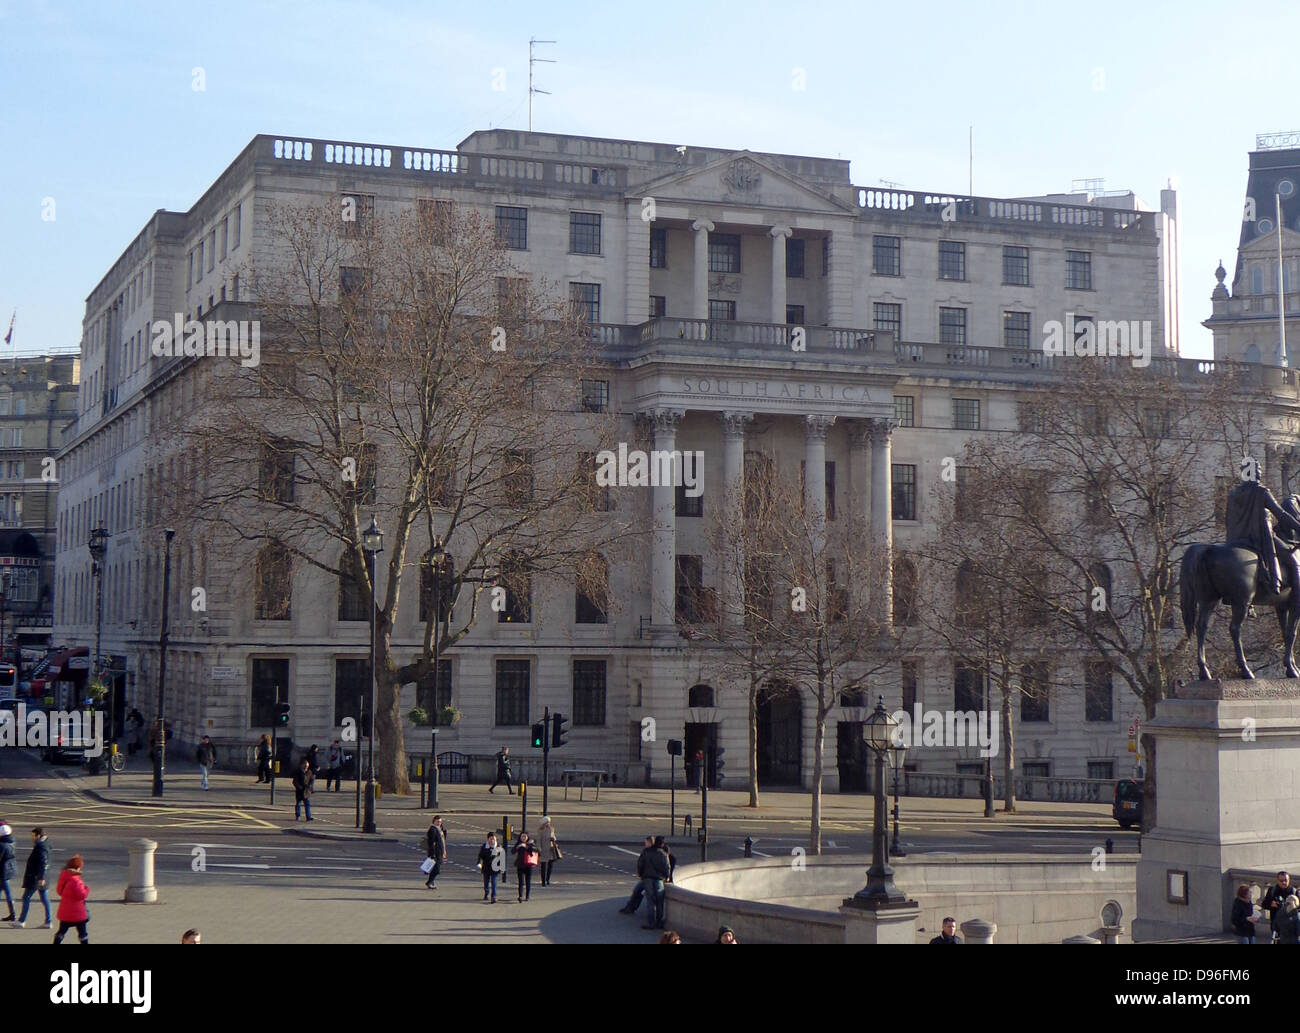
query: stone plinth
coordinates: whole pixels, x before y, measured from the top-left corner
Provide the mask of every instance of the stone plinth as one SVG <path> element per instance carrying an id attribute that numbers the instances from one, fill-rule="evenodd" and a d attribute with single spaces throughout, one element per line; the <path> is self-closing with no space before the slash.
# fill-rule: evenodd
<path id="1" fill-rule="evenodd" d="M 1233 868 L 1292 868 L 1300 854 L 1300 680 L 1203 680 L 1179 688 L 1178 697 L 1158 703 L 1155 718 L 1143 728 L 1156 738 L 1156 827 L 1142 837 L 1142 853 L 1137 872 L 1137 912 L 1132 929 L 1134 941 L 1221 934 L 1227 925 L 1233 891 L 1226 872 Z"/>
<path id="2" fill-rule="evenodd" d="M 902 904 L 874 909 L 857 906 L 851 899 L 838 909 L 844 920 L 844 944 L 898 944 L 913 945 L 916 941 L 916 926 L 921 911 L 916 901 L 908 901 Z"/>

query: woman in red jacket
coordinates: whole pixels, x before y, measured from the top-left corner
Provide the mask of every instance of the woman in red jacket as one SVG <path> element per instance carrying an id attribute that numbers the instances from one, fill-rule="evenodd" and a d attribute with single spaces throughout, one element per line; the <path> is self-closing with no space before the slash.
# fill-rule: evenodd
<path id="1" fill-rule="evenodd" d="M 74 925 L 77 929 L 80 944 L 89 944 L 87 925 L 89 918 L 86 906 L 89 891 L 81 876 L 83 861 L 81 855 L 74 855 L 69 859 L 59 877 L 57 887 L 60 900 L 56 916 L 60 923 L 53 940 L 54 945 L 61 943 L 68 929 Z"/>

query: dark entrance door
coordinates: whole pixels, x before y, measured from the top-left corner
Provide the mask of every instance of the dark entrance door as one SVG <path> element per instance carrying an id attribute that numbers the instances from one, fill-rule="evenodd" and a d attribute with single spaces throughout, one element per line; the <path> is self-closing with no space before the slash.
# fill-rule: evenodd
<path id="1" fill-rule="evenodd" d="M 686 785 L 692 788 L 698 788 L 701 765 L 696 759 L 697 754 L 706 754 L 710 745 L 716 742 L 717 723 L 686 723 L 684 734 L 684 761 Z"/>
<path id="2" fill-rule="evenodd" d="M 870 790 L 868 758 L 868 748 L 863 738 L 864 722 L 856 721 L 839 721 L 837 727 L 837 752 L 840 792 L 866 792 Z"/>
<path id="3" fill-rule="evenodd" d="M 760 786 L 801 786 L 801 702 L 798 696 L 787 694 L 771 694 L 759 702 L 757 714 L 757 763 Z"/>

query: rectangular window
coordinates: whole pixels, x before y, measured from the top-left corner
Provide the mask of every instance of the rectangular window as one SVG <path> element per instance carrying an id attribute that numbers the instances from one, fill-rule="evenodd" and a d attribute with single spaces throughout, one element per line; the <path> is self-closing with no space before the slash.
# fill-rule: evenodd
<path id="1" fill-rule="evenodd" d="M 906 659 L 901 662 L 901 695 L 902 707 L 911 717 L 919 697 L 919 661 L 912 659 Z"/>
<path id="2" fill-rule="evenodd" d="M 1051 767 L 1050 762 L 1026 762 L 1021 766 L 1025 778 L 1051 778 Z"/>
<path id="3" fill-rule="evenodd" d="M 208 248 L 208 256 L 207 271 L 210 272 L 214 270 L 216 255 L 216 231 L 215 228 L 209 233 Z"/>
<path id="4" fill-rule="evenodd" d="M 704 516 L 703 493 L 693 495 L 687 494 L 687 486 L 679 483 L 676 487 L 675 496 L 676 500 L 675 509 L 676 517 L 697 518 Z"/>
<path id="5" fill-rule="evenodd" d="M 940 337 L 940 344 L 962 346 L 966 345 L 967 312 L 966 308 L 957 308 L 941 307 L 939 311 Z"/>
<path id="6" fill-rule="evenodd" d="M 709 272 L 737 274 L 741 272 L 741 253 L 740 236 L 732 234 L 709 233 L 708 244 Z"/>
<path id="7" fill-rule="evenodd" d="M 242 234 L 242 203 L 236 206 L 234 217 L 234 238 L 232 248 L 236 249 L 240 246 Z"/>
<path id="8" fill-rule="evenodd" d="M 520 277 L 508 277 L 502 276 L 496 278 L 496 295 L 498 314 L 503 318 L 513 320 L 526 318 L 528 300 L 528 281 Z"/>
<path id="9" fill-rule="evenodd" d="M 350 299 L 360 300 L 367 289 L 369 284 L 369 272 L 366 268 L 340 266 L 340 300 Z"/>
<path id="10" fill-rule="evenodd" d="M 529 702 L 531 665 L 528 659 L 498 659 L 496 663 L 495 706 L 495 726 L 525 726 L 529 724 L 530 707 Z"/>
<path id="11" fill-rule="evenodd" d="M 196 282 L 202 279 L 204 268 L 204 261 L 205 242 L 200 240 L 197 250 L 197 275 Z"/>
<path id="12" fill-rule="evenodd" d="M 1090 722 L 1099 722 L 1108 723 L 1113 721 L 1113 688 L 1111 666 L 1104 661 L 1092 661 L 1087 664 L 1085 671 L 1085 721 Z"/>
<path id="13" fill-rule="evenodd" d="M 689 624 L 698 623 L 704 618 L 706 610 L 702 577 L 702 557 L 695 555 L 680 555 L 676 556 L 675 599 L 675 611 L 677 620 Z"/>
<path id="14" fill-rule="evenodd" d="M 585 319 L 588 325 L 594 325 L 600 323 L 601 288 L 600 284 L 573 282 L 570 284 L 571 302 L 578 318 Z"/>
<path id="15" fill-rule="evenodd" d="M 570 253 L 597 255 L 601 254 L 601 215 L 596 213 L 570 212 Z"/>
<path id="16" fill-rule="evenodd" d="M 431 672 L 428 677 L 417 682 L 417 704 L 424 709 L 435 721 L 439 721 L 439 713 L 444 707 L 451 706 L 454 698 L 452 662 L 441 658 L 438 662 L 437 695 L 434 699 L 434 680 Z"/>
<path id="17" fill-rule="evenodd" d="M 1046 665 L 1035 663 L 1026 665 L 1021 675 L 1020 718 L 1022 722 L 1050 722 L 1049 699 L 1049 677 Z"/>
<path id="18" fill-rule="evenodd" d="M 894 408 L 894 417 L 900 427 L 915 428 L 915 400 L 913 396 L 893 396 Z"/>
<path id="19" fill-rule="evenodd" d="M 1066 255 L 1066 281 L 1065 285 L 1067 289 L 1092 290 L 1091 252 L 1067 250 Z"/>
<path id="20" fill-rule="evenodd" d="M 789 237 L 785 239 L 786 249 L 786 278 L 805 278 L 805 241 L 800 238 Z"/>
<path id="21" fill-rule="evenodd" d="M 228 244 L 229 217 L 225 217 L 221 225 L 220 236 L 220 254 L 221 260 L 225 260 L 227 256 Z"/>
<path id="22" fill-rule="evenodd" d="M 250 700 L 250 728 L 268 728 L 274 721 L 277 692 L 279 701 L 289 701 L 289 659 L 271 659 L 254 657 L 252 661 L 251 695 Z"/>
<path id="23" fill-rule="evenodd" d="M 801 305 L 792 305 L 788 304 L 786 307 L 786 322 L 788 325 L 801 326 L 805 324 L 805 306 Z"/>
<path id="24" fill-rule="evenodd" d="M 955 663 L 954 668 L 954 712 L 978 712 L 985 710 L 984 701 L 985 696 L 983 678 L 980 671 L 961 663 Z"/>
<path id="25" fill-rule="evenodd" d="M 602 660 L 573 660 L 573 681 L 572 720 L 573 726 L 604 726 L 606 719 L 606 662 Z"/>
<path id="26" fill-rule="evenodd" d="M 1100 780 L 1109 781 L 1114 780 L 1114 761 L 1089 761 L 1087 764 L 1087 778 L 1091 780 Z"/>
<path id="27" fill-rule="evenodd" d="M 897 236 L 872 236 L 873 274 L 888 276 L 901 276 L 901 238 Z"/>
<path id="28" fill-rule="evenodd" d="M 517 508 L 524 508 L 532 501 L 534 490 L 534 474 L 532 454 L 524 451 L 507 451 L 503 457 L 502 470 L 502 485 L 505 504 Z"/>
<path id="29" fill-rule="evenodd" d="M 955 398 L 952 401 L 954 429 L 973 430 L 980 430 L 980 400 Z"/>
<path id="30" fill-rule="evenodd" d="M 650 233 L 649 264 L 650 268 L 659 269 L 666 268 L 666 229 L 661 228 L 657 229 L 651 228 Z"/>
<path id="31" fill-rule="evenodd" d="M 893 464 L 891 470 L 892 520 L 916 520 L 917 482 L 917 466 L 909 464 Z"/>
<path id="32" fill-rule="evenodd" d="M 968 521 L 974 519 L 976 514 L 972 501 L 970 486 L 972 473 L 972 468 L 967 466 L 957 466 L 956 471 L 954 506 L 954 519 L 958 521 Z"/>
<path id="33" fill-rule="evenodd" d="M 346 719 L 358 720 L 362 734 L 368 734 L 370 725 L 369 707 L 371 690 L 370 662 L 366 659 L 335 659 L 334 707 L 333 724 L 340 727 Z"/>
<path id="34" fill-rule="evenodd" d="M 231 299 L 234 303 L 239 301 L 239 275 L 235 274 L 232 278 L 231 287 Z"/>
<path id="35" fill-rule="evenodd" d="M 580 383 L 581 397 L 581 409 L 586 412 L 599 413 L 607 411 L 609 403 L 609 381 L 581 379 Z"/>
<path id="36" fill-rule="evenodd" d="M 662 318 L 666 317 L 666 296 L 659 296 L 651 295 L 649 298 L 649 314 L 650 318 Z"/>
<path id="37" fill-rule="evenodd" d="M 1030 316 L 1029 312 L 1003 311 L 1003 339 L 1004 347 L 1022 349 L 1027 349 L 1030 345 Z"/>
<path id="38" fill-rule="evenodd" d="M 939 241 L 939 279 L 962 281 L 966 279 L 966 266 L 965 243 L 952 241 Z"/>
<path id="39" fill-rule="evenodd" d="M 578 487 L 584 502 L 595 512 L 608 512 L 613 510 L 611 486 L 597 484 L 596 452 L 583 452 L 578 454 Z"/>
<path id="40" fill-rule="evenodd" d="M 343 237 L 348 238 L 356 238 L 370 236 L 373 230 L 375 195 L 350 194 L 344 193 L 341 199 L 341 212 L 343 224 Z"/>
<path id="41" fill-rule="evenodd" d="M 507 249 L 527 250 L 527 223 L 528 209 L 524 207 L 505 206 L 497 205 L 496 210 L 496 233 L 498 241 Z"/>
<path id="42" fill-rule="evenodd" d="M 281 503 L 290 503 L 294 501 L 294 453 L 283 442 L 265 443 L 261 446 L 259 486 L 261 497 L 266 501 Z"/>
<path id="43" fill-rule="evenodd" d="M 1017 285 L 1026 286 L 1030 285 L 1029 257 L 1029 248 L 1020 246 L 1003 246 L 1003 285 Z"/>
<path id="44" fill-rule="evenodd" d="M 827 520 L 836 520 L 836 465 L 834 461 L 825 461 L 825 483 L 826 487 L 825 498 L 825 514 Z"/>
<path id="45" fill-rule="evenodd" d="M 1038 402 L 1022 401 L 1017 403 L 1018 427 L 1021 432 L 1041 434 L 1046 433 L 1047 420 L 1043 405 Z"/>
<path id="46" fill-rule="evenodd" d="M 829 276 L 830 268 L 830 235 L 822 237 L 821 251 L 822 261 L 821 275 L 825 277 Z"/>
<path id="47" fill-rule="evenodd" d="M 187 284 L 187 290 L 193 287 L 194 275 L 195 253 L 191 251 L 188 257 Z"/>
<path id="48" fill-rule="evenodd" d="M 898 303 L 884 303 L 878 302 L 873 304 L 874 329 L 893 333 L 895 340 L 902 340 L 902 305 Z"/>
<path id="49" fill-rule="evenodd" d="M 736 302 L 732 300 L 709 299 L 709 320 L 714 321 L 734 321 L 736 317 Z"/>

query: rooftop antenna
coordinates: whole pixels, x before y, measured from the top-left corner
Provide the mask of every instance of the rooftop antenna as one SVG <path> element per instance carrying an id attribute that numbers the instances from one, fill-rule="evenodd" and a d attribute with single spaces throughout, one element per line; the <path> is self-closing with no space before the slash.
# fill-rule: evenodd
<path id="1" fill-rule="evenodd" d="M 973 189 L 973 124 L 969 126 L 968 147 L 969 177 L 968 194 L 969 198 L 974 196 Z"/>
<path id="2" fill-rule="evenodd" d="M 902 183 L 886 180 L 882 178 L 879 183 L 885 187 L 893 189 L 899 189 L 902 187 Z"/>
<path id="3" fill-rule="evenodd" d="M 555 59 L 543 59 L 534 57 L 534 47 L 539 44 L 553 44 L 557 42 L 553 40 L 539 40 L 535 38 L 529 38 L 529 65 L 528 128 L 531 133 L 533 129 L 533 94 L 540 94 L 550 95 L 549 91 L 534 87 L 534 79 L 533 68 L 536 63 L 556 63 Z"/>

